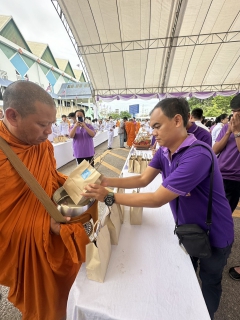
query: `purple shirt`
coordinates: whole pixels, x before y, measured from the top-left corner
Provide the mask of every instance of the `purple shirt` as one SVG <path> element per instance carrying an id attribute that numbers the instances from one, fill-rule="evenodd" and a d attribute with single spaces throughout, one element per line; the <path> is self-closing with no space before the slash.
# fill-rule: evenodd
<path id="1" fill-rule="evenodd" d="M 92 138 L 82 126 L 82 128 L 78 127 L 76 130 L 75 137 L 74 135 L 73 142 L 73 154 L 75 158 L 85 158 L 92 157 L 94 154 L 94 149 L 93 136 Z M 94 131 L 94 129 L 92 125 L 88 124 L 85 125 L 91 130 Z"/>
<path id="2" fill-rule="evenodd" d="M 195 135 L 196 139 L 202 141 L 206 143 L 211 147 L 212 147 L 212 137 L 210 133 L 205 129 L 195 124 L 195 122 L 192 122 L 192 126 L 186 131 L 189 133 L 191 133 Z"/>
<path id="3" fill-rule="evenodd" d="M 195 144 L 205 145 L 210 149 L 208 145 L 201 141 L 197 141 L 193 134 L 190 134 L 175 152 L 172 156 L 172 160 L 169 159 L 169 152 L 167 148 L 162 147 L 157 151 L 150 164 L 151 167 L 158 169 L 162 171 L 163 181 L 162 185 L 166 188 L 175 193 L 179 194 L 178 219 L 178 224 L 198 224 L 202 229 L 207 230 L 206 222 L 209 191 L 210 187 L 210 172 L 212 160 L 210 152 L 203 147 L 199 146 L 188 149 L 188 146 Z M 212 205 L 212 223 L 209 236 L 211 245 L 217 247 L 221 248 L 225 247 L 233 242 L 234 237 L 232 213 L 228 202 L 225 196 L 222 177 L 218 165 L 216 156 L 213 153 L 214 163 L 214 175 Z M 176 198 L 169 203 L 176 222 Z"/>
<path id="4" fill-rule="evenodd" d="M 236 139 L 233 134 L 232 132 L 225 147 L 221 152 L 219 156 L 218 157 L 218 162 L 219 166 L 223 179 L 233 180 L 238 181 L 240 181 L 240 153 L 238 150 L 236 143 Z M 223 128 L 221 130 L 216 140 L 216 142 L 220 141 L 224 136 L 226 133 L 228 128 L 228 124 L 225 124 Z"/>

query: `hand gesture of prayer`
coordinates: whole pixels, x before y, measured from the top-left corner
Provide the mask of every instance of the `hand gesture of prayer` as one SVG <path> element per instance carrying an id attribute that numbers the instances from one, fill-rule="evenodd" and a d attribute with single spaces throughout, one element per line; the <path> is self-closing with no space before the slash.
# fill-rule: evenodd
<path id="1" fill-rule="evenodd" d="M 236 134 L 240 132 L 240 109 L 239 111 L 233 112 L 233 115 L 230 122 L 232 130 L 233 133 Z"/>

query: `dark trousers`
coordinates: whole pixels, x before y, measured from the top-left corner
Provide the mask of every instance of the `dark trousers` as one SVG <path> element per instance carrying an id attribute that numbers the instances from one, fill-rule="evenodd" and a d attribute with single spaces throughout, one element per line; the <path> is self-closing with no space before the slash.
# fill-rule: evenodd
<path id="1" fill-rule="evenodd" d="M 222 288 L 221 283 L 223 270 L 231 251 L 232 244 L 224 248 L 212 247 L 212 257 L 204 259 L 199 259 L 195 257 L 191 257 L 192 261 L 195 270 L 196 272 L 199 263 L 200 270 L 199 271 L 199 276 L 202 282 L 202 291 L 208 311 L 210 315 L 211 319 L 214 319 L 214 314 L 217 310 L 219 305 L 222 292 Z"/>
<path id="2" fill-rule="evenodd" d="M 235 210 L 239 201 L 240 195 L 240 181 L 231 180 L 223 179 L 224 187 L 227 200 L 228 199 L 232 212 Z"/>
<path id="3" fill-rule="evenodd" d="M 94 160 L 92 159 L 94 159 L 93 155 L 92 157 L 82 158 L 76 158 L 76 162 L 77 160 L 78 165 L 84 160 L 88 161 L 90 164 L 91 162 L 91 164 L 94 168 Z"/>

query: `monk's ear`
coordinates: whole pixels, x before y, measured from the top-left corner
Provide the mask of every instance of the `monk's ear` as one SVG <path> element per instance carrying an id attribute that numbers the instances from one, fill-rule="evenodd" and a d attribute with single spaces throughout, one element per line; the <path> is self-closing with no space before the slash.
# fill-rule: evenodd
<path id="1" fill-rule="evenodd" d="M 9 109 L 6 109 L 5 113 L 5 117 L 9 123 L 13 126 L 17 127 L 18 120 L 20 117 L 19 113 L 17 112 L 18 111 L 12 108 L 7 108 Z"/>

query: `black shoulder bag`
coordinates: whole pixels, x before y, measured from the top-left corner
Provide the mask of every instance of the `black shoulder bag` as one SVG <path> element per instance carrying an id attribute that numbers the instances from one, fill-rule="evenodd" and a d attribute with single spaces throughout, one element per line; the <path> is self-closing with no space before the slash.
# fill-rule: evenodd
<path id="1" fill-rule="evenodd" d="M 207 231 L 203 230 L 199 225 L 195 224 L 188 224 L 178 225 L 178 216 L 179 196 L 177 199 L 176 208 L 176 212 L 177 218 L 174 233 L 178 236 L 179 240 L 179 245 L 184 247 L 187 252 L 190 256 L 201 258 L 208 258 L 212 255 L 209 239 L 210 226 L 212 222 L 212 195 L 213 187 L 214 165 L 214 159 L 212 153 L 209 148 L 203 145 L 199 144 L 194 145 L 189 147 L 190 148 L 197 146 L 201 146 L 209 150 L 211 154 L 212 159 L 210 181 L 210 187 L 208 203 L 207 217 L 206 222 L 208 229 Z"/>

